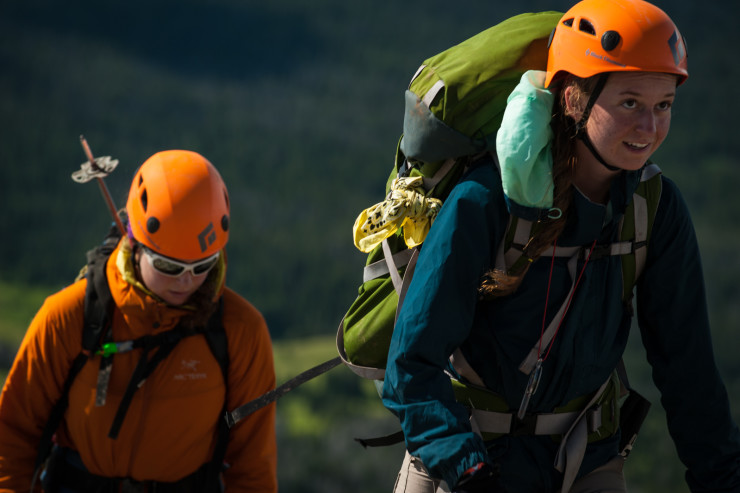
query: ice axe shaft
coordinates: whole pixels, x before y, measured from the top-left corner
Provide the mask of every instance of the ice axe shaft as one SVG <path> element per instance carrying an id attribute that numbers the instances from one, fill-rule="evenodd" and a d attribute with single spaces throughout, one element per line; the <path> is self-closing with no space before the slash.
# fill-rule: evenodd
<path id="1" fill-rule="evenodd" d="M 107 206 L 111 213 L 119 230 L 124 237 L 126 235 L 126 231 L 120 218 L 112 197 L 106 184 L 101 175 L 94 176 L 95 177 Z M 105 175 L 105 171 L 99 167 L 94 158 L 88 143 L 83 135 L 80 135 L 80 141 L 84 151 L 92 169 Z"/>

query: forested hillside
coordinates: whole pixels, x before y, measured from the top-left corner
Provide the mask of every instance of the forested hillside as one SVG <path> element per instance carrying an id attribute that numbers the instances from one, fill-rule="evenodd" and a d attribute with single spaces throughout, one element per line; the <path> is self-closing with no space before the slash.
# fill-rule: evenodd
<path id="1" fill-rule="evenodd" d="M 263 311 L 276 341 L 308 336 L 331 336 L 356 293 L 365 259 L 352 245 L 351 228 L 359 211 L 381 200 L 402 127 L 404 90 L 419 64 L 426 58 L 510 16 L 525 11 L 566 10 L 572 2 L 560 0 L 426 1 L 382 2 L 326 0 L 241 0 L 73 1 L 31 0 L 0 3 L 0 281 L 50 292 L 72 281 L 85 259 L 85 251 L 99 242 L 111 220 L 95 184 L 77 185 L 69 176 L 85 159 L 78 137 L 84 133 L 96 155 L 111 155 L 121 163 L 107 182 L 117 204 L 124 205 L 130 178 L 145 158 L 162 149 L 183 148 L 201 152 L 221 170 L 231 194 L 232 224 L 229 248 L 229 284 Z M 688 40 L 690 79 L 678 90 L 670 136 L 655 158 L 666 174 L 679 184 L 692 211 L 703 252 L 717 357 L 734 401 L 735 416 L 740 418 L 740 361 L 736 354 L 740 316 L 740 232 L 733 214 L 740 174 L 738 163 L 740 102 L 735 88 L 740 77 L 732 40 L 740 7 L 738 1 L 680 2 L 662 0 L 654 2 L 670 13 Z M 629 356 L 638 381 L 651 385 L 637 340 Z M 658 430 L 654 455 L 667 458 L 675 482 L 675 453 L 665 449 L 665 432 Z M 644 484 L 669 484 L 654 476 L 662 465 L 642 463 Z M 662 416 L 655 394 L 653 413 Z"/>

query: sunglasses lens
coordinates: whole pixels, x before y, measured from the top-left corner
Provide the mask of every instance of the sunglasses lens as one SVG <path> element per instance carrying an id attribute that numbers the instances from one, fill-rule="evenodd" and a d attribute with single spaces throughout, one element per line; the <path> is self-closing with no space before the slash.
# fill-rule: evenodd
<path id="1" fill-rule="evenodd" d="M 219 258 L 220 257 L 216 256 L 215 257 L 197 265 L 193 269 L 193 274 L 198 275 L 203 274 L 207 272 L 213 267 L 214 267 Z"/>
<path id="2" fill-rule="evenodd" d="M 153 268 L 162 274 L 175 277 L 179 276 L 188 270 L 194 275 L 204 275 L 214 267 L 220 258 L 220 252 L 199 262 L 191 263 L 185 263 L 173 259 L 169 259 L 146 248 L 143 250 Z"/>
<path id="3" fill-rule="evenodd" d="M 154 268 L 162 273 L 172 276 L 175 276 L 180 274 L 184 271 L 184 267 L 180 265 L 175 264 L 164 259 L 160 257 L 152 258 L 152 264 Z"/>

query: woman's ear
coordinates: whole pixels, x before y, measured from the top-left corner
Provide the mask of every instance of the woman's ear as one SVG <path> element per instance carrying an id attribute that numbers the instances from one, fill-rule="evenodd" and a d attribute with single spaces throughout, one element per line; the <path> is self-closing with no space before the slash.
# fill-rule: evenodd
<path id="1" fill-rule="evenodd" d="M 579 91 L 573 85 L 569 85 L 564 88 L 563 98 L 565 106 L 565 115 L 572 117 L 577 123 L 581 119 L 583 112 L 583 100 Z"/>

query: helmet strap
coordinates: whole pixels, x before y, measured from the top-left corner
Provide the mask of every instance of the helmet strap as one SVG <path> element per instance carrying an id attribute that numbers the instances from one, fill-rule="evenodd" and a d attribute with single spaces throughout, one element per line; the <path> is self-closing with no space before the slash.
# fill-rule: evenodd
<path id="1" fill-rule="evenodd" d="M 618 171 L 621 169 L 607 163 L 594 147 L 590 139 L 585 131 L 579 133 L 578 137 L 583 141 L 587 148 L 597 160 L 601 164 L 609 170 L 612 171 Z"/>
<path id="2" fill-rule="evenodd" d="M 599 163 L 606 167 L 609 171 L 618 171 L 618 168 L 607 163 L 594 147 L 586 131 L 586 125 L 591 111 L 603 89 L 608 79 L 609 72 L 600 75 L 593 90 L 590 95 L 581 118 L 576 125 L 576 137 L 583 141 L 586 146 Z"/>

